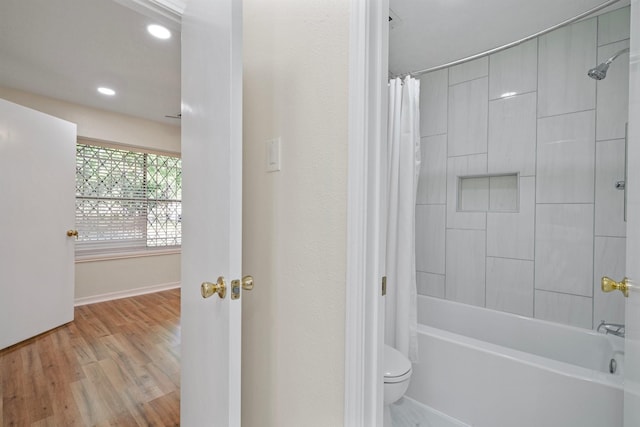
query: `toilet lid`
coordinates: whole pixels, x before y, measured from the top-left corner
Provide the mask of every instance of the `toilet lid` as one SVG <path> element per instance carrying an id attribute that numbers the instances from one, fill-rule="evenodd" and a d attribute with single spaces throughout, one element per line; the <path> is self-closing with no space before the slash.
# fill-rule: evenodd
<path id="1" fill-rule="evenodd" d="M 410 369 L 409 371 L 402 375 L 403 376 L 393 377 L 389 377 L 385 376 L 384 379 L 384 383 L 387 384 L 401 383 L 407 380 L 411 377 L 412 372 Z"/>
<path id="2" fill-rule="evenodd" d="M 398 382 L 403 381 L 411 374 L 411 363 L 404 355 L 394 348 L 393 348 L 385 344 L 384 357 L 384 382 Z"/>

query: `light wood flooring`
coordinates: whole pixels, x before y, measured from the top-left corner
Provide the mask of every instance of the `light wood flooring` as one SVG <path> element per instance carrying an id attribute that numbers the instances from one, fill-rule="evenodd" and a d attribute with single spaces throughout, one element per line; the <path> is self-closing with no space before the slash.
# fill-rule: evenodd
<path id="1" fill-rule="evenodd" d="M 176 289 L 147 295 L 76 307 L 73 322 L 9 348 L 0 351 L 0 425 L 5 426 L 179 426 L 180 346 L 180 291 Z"/>

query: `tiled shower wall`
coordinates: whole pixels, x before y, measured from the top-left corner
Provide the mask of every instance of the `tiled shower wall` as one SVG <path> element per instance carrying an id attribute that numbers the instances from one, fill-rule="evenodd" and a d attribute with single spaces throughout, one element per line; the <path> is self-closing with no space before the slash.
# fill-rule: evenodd
<path id="1" fill-rule="evenodd" d="M 586 328 L 596 327 L 601 320 L 624 323 L 624 299 L 620 293 L 603 294 L 598 285 L 603 274 L 620 281 L 625 272 L 625 251 L 624 192 L 615 188 L 615 182 L 624 180 L 625 138 L 628 104 L 628 54 L 621 55 L 610 67 L 606 79 L 598 82 L 587 77 L 587 70 L 629 45 L 629 8 L 627 7 L 565 27 L 494 55 L 421 76 L 421 134 L 422 163 L 416 210 L 416 255 L 418 293 Z M 516 211 L 492 211 L 489 203 L 467 203 L 474 208 L 461 211 L 459 177 L 498 176 L 517 173 Z M 483 201 L 500 194 L 499 180 L 471 180 L 462 195 L 470 201 Z"/>

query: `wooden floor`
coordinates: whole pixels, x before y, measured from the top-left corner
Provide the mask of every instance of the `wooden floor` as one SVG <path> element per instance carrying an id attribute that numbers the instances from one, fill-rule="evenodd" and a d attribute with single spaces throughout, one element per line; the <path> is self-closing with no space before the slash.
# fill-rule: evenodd
<path id="1" fill-rule="evenodd" d="M 78 307 L 75 310 L 75 320 L 71 323 L 7 349 L 0 351 L 0 425 L 5 426 L 179 426 L 180 346 L 180 290 L 171 290 L 162 292 Z"/>

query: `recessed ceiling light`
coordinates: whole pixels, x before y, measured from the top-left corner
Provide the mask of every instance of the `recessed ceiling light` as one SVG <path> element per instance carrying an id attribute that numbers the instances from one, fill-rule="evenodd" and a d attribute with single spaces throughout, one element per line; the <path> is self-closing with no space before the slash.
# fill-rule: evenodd
<path id="1" fill-rule="evenodd" d="M 512 97 L 518 94 L 517 93 L 517 92 L 505 92 L 499 97 L 504 98 Z"/>
<path id="2" fill-rule="evenodd" d="M 113 89 L 105 87 L 100 87 L 96 90 L 100 93 L 104 95 L 111 96 L 115 95 L 116 92 Z"/>
<path id="3" fill-rule="evenodd" d="M 150 34 L 157 38 L 162 39 L 168 39 L 171 37 L 171 33 L 166 27 L 159 25 L 155 24 L 147 25 L 147 29 Z"/>

